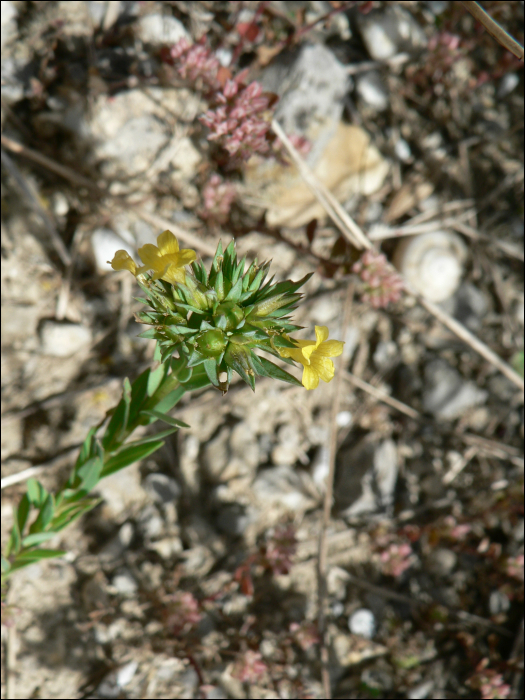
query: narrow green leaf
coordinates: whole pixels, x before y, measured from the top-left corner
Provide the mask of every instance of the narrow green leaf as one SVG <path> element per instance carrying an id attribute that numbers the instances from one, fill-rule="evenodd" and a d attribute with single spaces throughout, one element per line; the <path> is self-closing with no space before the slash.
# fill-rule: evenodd
<path id="1" fill-rule="evenodd" d="M 155 393 L 165 378 L 170 365 L 162 364 L 154 370 L 150 372 L 148 379 L 147 386 L 147 393 L 148 397 L 152 397 Z"/>
<path id="2" fill-rule="evenodd" d="M 18 525 L 18 520 L 17 515 L 18 514 L 14 513 L 14 520 L 9 539 L 5 549 L 5 554 L 8 558 L 12 553 L 17 554 L 21 547 L 21 536 L 20 531 Z"/>
<path id="3" fill-rule="evenodd" d="M 1 569 L 2 573 L 6 573 L 10 570 L 11 566 L 10 562 L 2 555 L 1 558 Z"/>
<path id="4" fill-rule="evenodd" d="M 55 517 L 52 523 L 53 532 L 58 532 L 70 524 L 75 520 L 92 509 L 103 500 L 100 498 L 92 498 L 90 499 L 85 499 L 76 504 L 73 505 L 68 508 Z"/>
<path id="5" fill-rule="evenodd" d="M 145 414 L 154 418 L 162 421 L 174 427 L 183 428 L 189 428 L 190 426 L 183 422 L 177 419 L 167 415 L 157 410 L 148 410 L 141 412 L 141 415 Z"/>
<path id="6" fill-rule="evenodd" d="M 230 301 L 234 303 L 238 302 L 242 293 L 242 280 L 238 279 L 232 287 L 226 297 L 224 301 Z"/>
<path id="7" fill-rule="evenodd" d="M 266 372 L 268 377 L 274 378 L 298 386 L 302 386 L 302 383 L 290 374 L 273 363 L 264 357 L 258 356 L 260 362 L 264 368 Z"/>
<path id="8" fill-rule="evenodd" d="M 94 457 L 84 464 L 78 471 L 78 475 L 81 480 L 79 488 L 87 493 L 93 489 L 99 481 L 103 465 L 103 460 L 98 457 Z"/>
<path id="9" fill-rule="evenodd" d="M 149 329 L 137 335 L 138 338 L 151 339 L 160 339 L 161 337 L 159 333 L 156 329 Z"/>
<path id="10" fill-rule="evenodd" d="M 186 384 L 181 384 L 181 385 L 165 396 L 161 401 L 157 403 L 154 410 L 160 413 L 165 414 L 175 406 L 186 391 Z"/>
<path id="11" fill-rule="evenodd" d="M 21 567 L 17 567 L 18 562 L 23 563 L 21 562 L 31 563 L 43 559 L 66 555 L 66 550 L 38 549 L 36 550 L 29 550 L 18 554 L 16 559 L 12 566 L 13 570 Z"/>
<path id="12" fill-rule="evenodd" d="M 33 478 L 29 478 L 26 484 L 28 497 L 31 503 L 34 507 L 39 508 L 46 498 L 48 494 L 46 490 L 41 483 Z"/>
<path id="13" fill-rule="evenodd" d="M 29 547 L 41 544 L 43 542 L 47 541 L 51 539 L 57 534 L 54 530 L 49 532 L 43 532 L 31 534 L 25 537 L 22 542 L 23 547 Z"/>
<path id="14" fill-rule="evenodd" d="M 30 534 L 37 533 L 44 530 L 52 519 L 55 511 L 54 499 L 53 494 L 49 493 L 46 498 L 40 509 L 38 516 L 29 529 Z"/>
<path id="15" fill-rule="evenodd" d="M 16 518 L 18 526 L 19 532 L 22 534 L 24 530 L 30 510 L 31 506 L 27 493 L 23 495 L 17 510 Z"/>
<path id="16" fill-rule="evenodd" d="M 117 472 L 133 463 L 141 460 L 153 453 L 165 444 L 160 440 L 137 446 L 127 446 L 121 449 L 117 454 L 112 456 L 107 462 L 104 467 L 101 476 L 103 478 L 109 475 Z"/>
<path id="17" fill-rule="evenodd" d="M 223 254 L 222 240 L 219 240 L 214 258 L 212 262 L 212 269 L 217 273 L 220 269 L 222 264 Z"/>
<path id="18" fill-rule="evenodd" d="M 138 446 L 147 444 L 156 441 L 160 441 L 176 432 L 178 429 L 178 427 L 174 427 L 149 435 L 145 436 L 126 445 L 126 447 Z"/>
<path id="19" fill-rule="evenodd" d="M 131 401 L 129 415 L 129 424 L 133 424 L 136 417 L 142 408 L 145 401 L 148 399 L 147 392 L 150 369 L 148 368 L 137 377 L 132 385 Z"/>

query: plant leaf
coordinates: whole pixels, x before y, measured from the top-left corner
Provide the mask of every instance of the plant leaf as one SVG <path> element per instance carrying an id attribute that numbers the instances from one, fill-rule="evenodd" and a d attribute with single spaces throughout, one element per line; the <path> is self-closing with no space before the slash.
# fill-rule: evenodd
<path id="1" fill-rule="evenodd" d="M 164 445 L 162 440 L 152 442 L 148 442 L 147 444 L 127 446 L 123 448 L 116 454 L 109 458 L 102 471 L 101 478 L 117 472 L 133 463 L 141 460 L 148 456 Z"/>

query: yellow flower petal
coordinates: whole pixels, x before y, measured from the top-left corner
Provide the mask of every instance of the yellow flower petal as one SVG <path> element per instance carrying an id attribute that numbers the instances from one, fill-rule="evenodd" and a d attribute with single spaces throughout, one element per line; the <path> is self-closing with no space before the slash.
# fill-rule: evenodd
<path id="1" fill-rule="evenodd" d="M 170 230 L 166 230 L 157 237 L 157 243 L 161 254 L 164 255 L 177 254 L 179 251 L 179 245 L 177 240 L 174 234 Z"/>
<path id="2" fill-rule="evenodd" d="M 314 355 L 311 360 L 311 366 L 314 372 L 318 375 L 320 379 L 327 383 L 333 379 L 335 371 L 333 362 L 329 359 L 321 357 Z"/>
<path id="3" fill-rule="evenodd" d="M 317 388 L 319 381 L 319 376 L 312 366 L 305 366 L 303 371 L 302 382 L 303 386 L 308 390 L 311 390 Z"/>
<path id="4" fill-rule="evenodd" d="M 323 342 L 327 340 L 329 336 L 329 332 L 327 327 L 325 326 L 315 326 L 316 340 L 316 346 L 318 346 Z"/>
<path id="5" fill-rule="evenodd" d="M 138 274 L 137 273 L 137 265 L 126 251 L 122 250 L 118 250 L 115 254 L 113 259 L 110 263 L 112 268 L 117 271 L 126 269 L 134 275 Z"/>
<path id="6" fill-rule="evenodd" d="M 318 356 L 328 358 L 340 356 L 343 351 L 344 342 L 335 340 L 328 340 L 324 342 L 317 348 L 316 353 Z"/>
<path id="7" fill-rule="evenodd" d="M 182 267 L 178 267 L 174 265 L 169 265 L 160 278 L 172 284 L 180 283 L 184 284 L 186 279 L 185 271 Z"/>
<path id="8" fill-rule="evenodd" d="M 178 254 L 179 258 L 178 266 L 183 266 L 187 265 L 196 260 L 197 256 L 195 251 L 191 249 L 181 249 Z"/>
<path id="9" fill-rule="evenodd" d="M 299 363 L 304 364 L 305 362 L 302 352 L 299 348 L 294 349 L 290 348 L 279 348 L 279 353 L 282 357 L 286 358 L 290 358 Z"/>
<path id="10" fill-rule="evenodd" d="M 316 347 L 315 343 L 312 343 L 312 344 L 305 346 L 302 348 L 302 352 L 303 356 L 308 364 L 310 364 L 312 354 L 316 351 Z"/>
<path id="11" fill-rule="evenodd" d="M 144 264 L 148 266 L 148 268 L 157 270 L 160 265 L 161 257 L 162 257 L 158 248 L 152 244 L 146 244 L 138 250 L 139 256 Z"/>

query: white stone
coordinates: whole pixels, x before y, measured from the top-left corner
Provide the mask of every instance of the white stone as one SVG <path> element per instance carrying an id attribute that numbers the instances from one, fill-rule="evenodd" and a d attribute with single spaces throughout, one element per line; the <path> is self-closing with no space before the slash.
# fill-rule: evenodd
<path id="1" fill-rule="evenodd" d="M 359 635 L 368 639 L 372 639 L 374 635 L 376 626 L 374 614 L 368 609 L 362 608 L 355 611 L 350 617 L 348 623 L 349 628 L 353 635 L 354 634 Z"/>
<path id="2" fill-rule="evenodd" d="M 41 341 L 43 354 L 59 357 L 68 357 L 82 350 L 85 351 L 89 350 L 92 340 L 91 330 L 79 324 L 65 323 L 60 323 L 53 321 L 45 321 L 41 328 Z"/>

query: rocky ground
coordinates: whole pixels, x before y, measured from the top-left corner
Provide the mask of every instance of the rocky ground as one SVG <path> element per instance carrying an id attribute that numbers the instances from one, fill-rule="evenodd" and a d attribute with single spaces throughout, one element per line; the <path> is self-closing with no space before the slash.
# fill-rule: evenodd
<path id="1" fill-rule="evenodd" d="M 235 238 L 239 256 L 271 260 L 276 279 L 297 279 L 314 271 L 294 317 L 307 338 L 321 324 L 346 345 L 335 379 L 313 391 L 259 378 L 255 391 L 236 380 L 226 395 L 208 388 L 183 399 L 173 414 L 192 426 L 169 437 L 161 451 L 99 483 L 100 505 L 51 543 L 68 554 L 21 570 L 8 581 L 3 608 L 2 697 L 45 698 L 324 698 L 318 618 L 318 544 L 333 433 L 337 444 L 333 508 L 327 529 L 325 666 L 334 698 L 523 697 L 523 395 L 515 383 L 408 294 L 379 309 L 353 266 L 359 256 L 275 143 L 276 157 L 236 157 L 208 137 L 214 127 L 198 121 L 220 91 L 214 80 L 234 78 L 244 69 L 271 94 L 268 105 L 321 181 L 415 289 L 462 325 L 523 377 L 523 65 L 494 41 L 458 2 L 202 2 L 2 2 L 2 477 L 11 479 L 2 492 L 2 544 L 8 539 L 14 507 L 24 493 L 27 468 L 52 492 L 64 482 L 86 433 L 120 398 L 123 377 L 135 377 L 154 360 L 152 342 L 139 338 L 137 288 L 130 274 L 113 272 L 107 262 L 118 248 L 135 252 L 168 227 L 208 265 L 218 240 Z M 523 43 L 523 2 L 484 2 L 487 11 Z M 172 50 L 182 37 L 203 47 L 198 72 Z M 240 123 L 254 118 L 249 103 Z"/>

